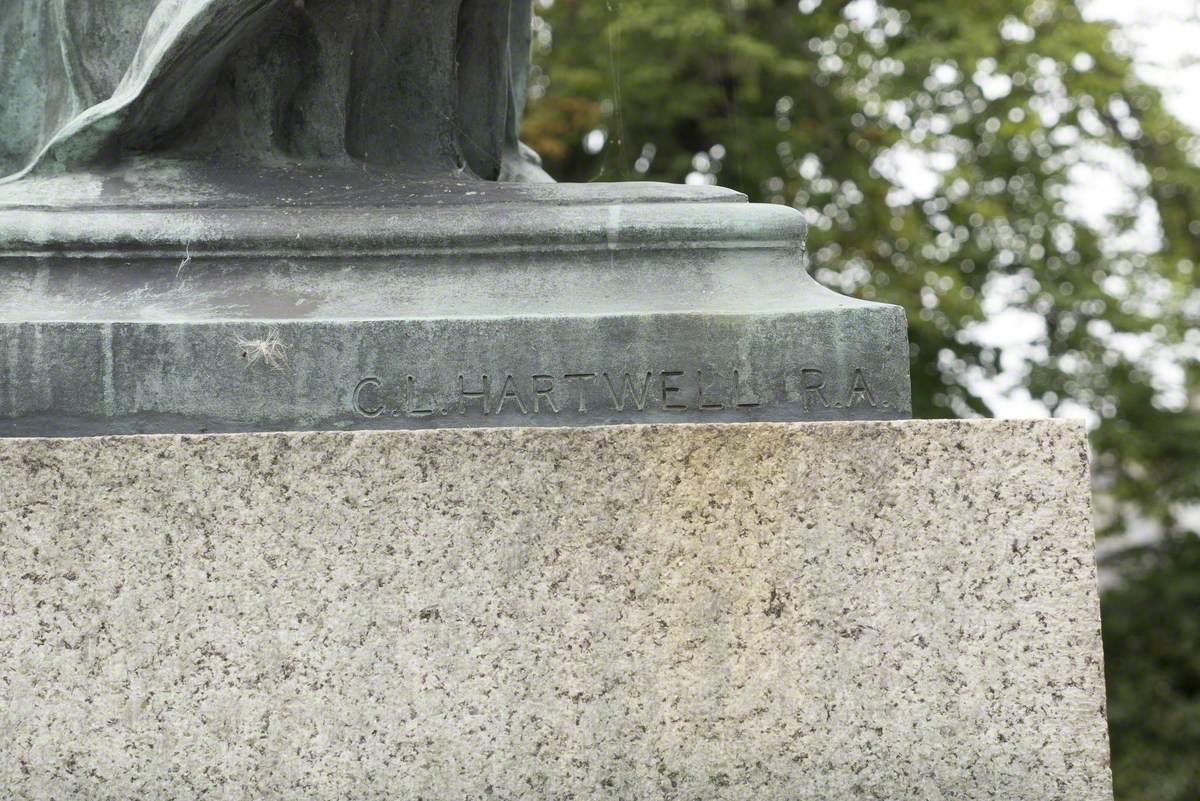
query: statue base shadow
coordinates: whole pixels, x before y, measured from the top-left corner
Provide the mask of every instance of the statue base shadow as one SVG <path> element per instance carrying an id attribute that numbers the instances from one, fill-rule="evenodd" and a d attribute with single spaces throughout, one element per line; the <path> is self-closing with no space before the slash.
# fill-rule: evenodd
<path id="1" fill-rule="evenodd" d="M 731 190 L 658 184 L 505 184 L 371 172 L 352 166 L 311 169 L 128 162 L 117 171 L 30 178 L 0 188 L 0 437 L 275 430 L 587 425 L 640 422 L 789 421 L 897 419 L 911 415 L 906 324 L 902 309 L 838 296 L 807 276 L 803 216 L 789 207 L 753 204 Z"/>

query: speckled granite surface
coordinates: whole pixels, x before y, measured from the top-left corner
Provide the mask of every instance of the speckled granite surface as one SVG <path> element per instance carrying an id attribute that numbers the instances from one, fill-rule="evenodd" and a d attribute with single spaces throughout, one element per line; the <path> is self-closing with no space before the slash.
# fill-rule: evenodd
<path id="1" fill-rule="evenodd" d="M 911 422 L 870 424 L 706 426 L 0 441 L 0 785 L 5 799 L 820 799 L 970 799 L 1110 801 L 1101 656 L 1084 435 L 1077 425 L 1048 422 Z"/>

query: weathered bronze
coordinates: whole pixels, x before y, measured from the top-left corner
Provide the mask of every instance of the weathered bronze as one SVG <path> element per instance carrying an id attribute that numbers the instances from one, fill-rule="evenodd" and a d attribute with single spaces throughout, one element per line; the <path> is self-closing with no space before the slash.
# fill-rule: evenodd
<path id="1" fill-rule="evenodd" d="M 416 176 L 470 172 L 483 179 L 547 180 L 527 150 L 524 156 L 517 137 L 528 65 L 531 0 L 2 0 L 8 11 L 0 15 L 0 178 L 78 169 L 144 152 L 186 159 L 236 159 L 257 162 L 361 162 Z"/>
<path id="2" fill-rule="evenodd" d="M 835 295 L 806 275 L 805 220 L 797 209 L 749 202 L 726 189 L 649 183 L 556 185 L 517 139 L 530 57 L 531 0 L 0 0 L 0 131 L 0 253 L 0 436 L 169 432 L 475 426 L 543 426 L 699 421 L 896 419 L 911 413 L 904 311 Z"/>

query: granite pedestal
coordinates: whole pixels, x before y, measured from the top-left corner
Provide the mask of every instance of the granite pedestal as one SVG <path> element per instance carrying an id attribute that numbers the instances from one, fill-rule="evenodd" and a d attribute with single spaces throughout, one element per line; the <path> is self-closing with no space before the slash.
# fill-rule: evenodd
<path id="1" fill-rule="evenodd" d="M 10 799 L 626 799 L 1111 801 L 1086 446 L 1082 426 L 1058 422 L 904 422 L 896 423 L 773 424 L 0 440 L 0 786 Z"/>

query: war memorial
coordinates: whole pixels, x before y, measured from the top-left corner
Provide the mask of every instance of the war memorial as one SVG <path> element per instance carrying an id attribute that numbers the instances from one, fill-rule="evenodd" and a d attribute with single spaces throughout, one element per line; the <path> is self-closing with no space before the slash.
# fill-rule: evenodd
<path id="1" fill-rule="evenodd" d="M 617 799 L 1111 799 L 1086 432 L 1073 422 L 912 421 L 904 311 L 834 294 L 807 275 L 803 215 L 726 190 L 649 183 L 553 184 L 518 135 L 528 65 L 531 0 L 91 0 L 75 3 L 11 0 L 0 24 L 0 566 L 0 682 L 4 695 L 0 793 L 8 798 Z"/>

